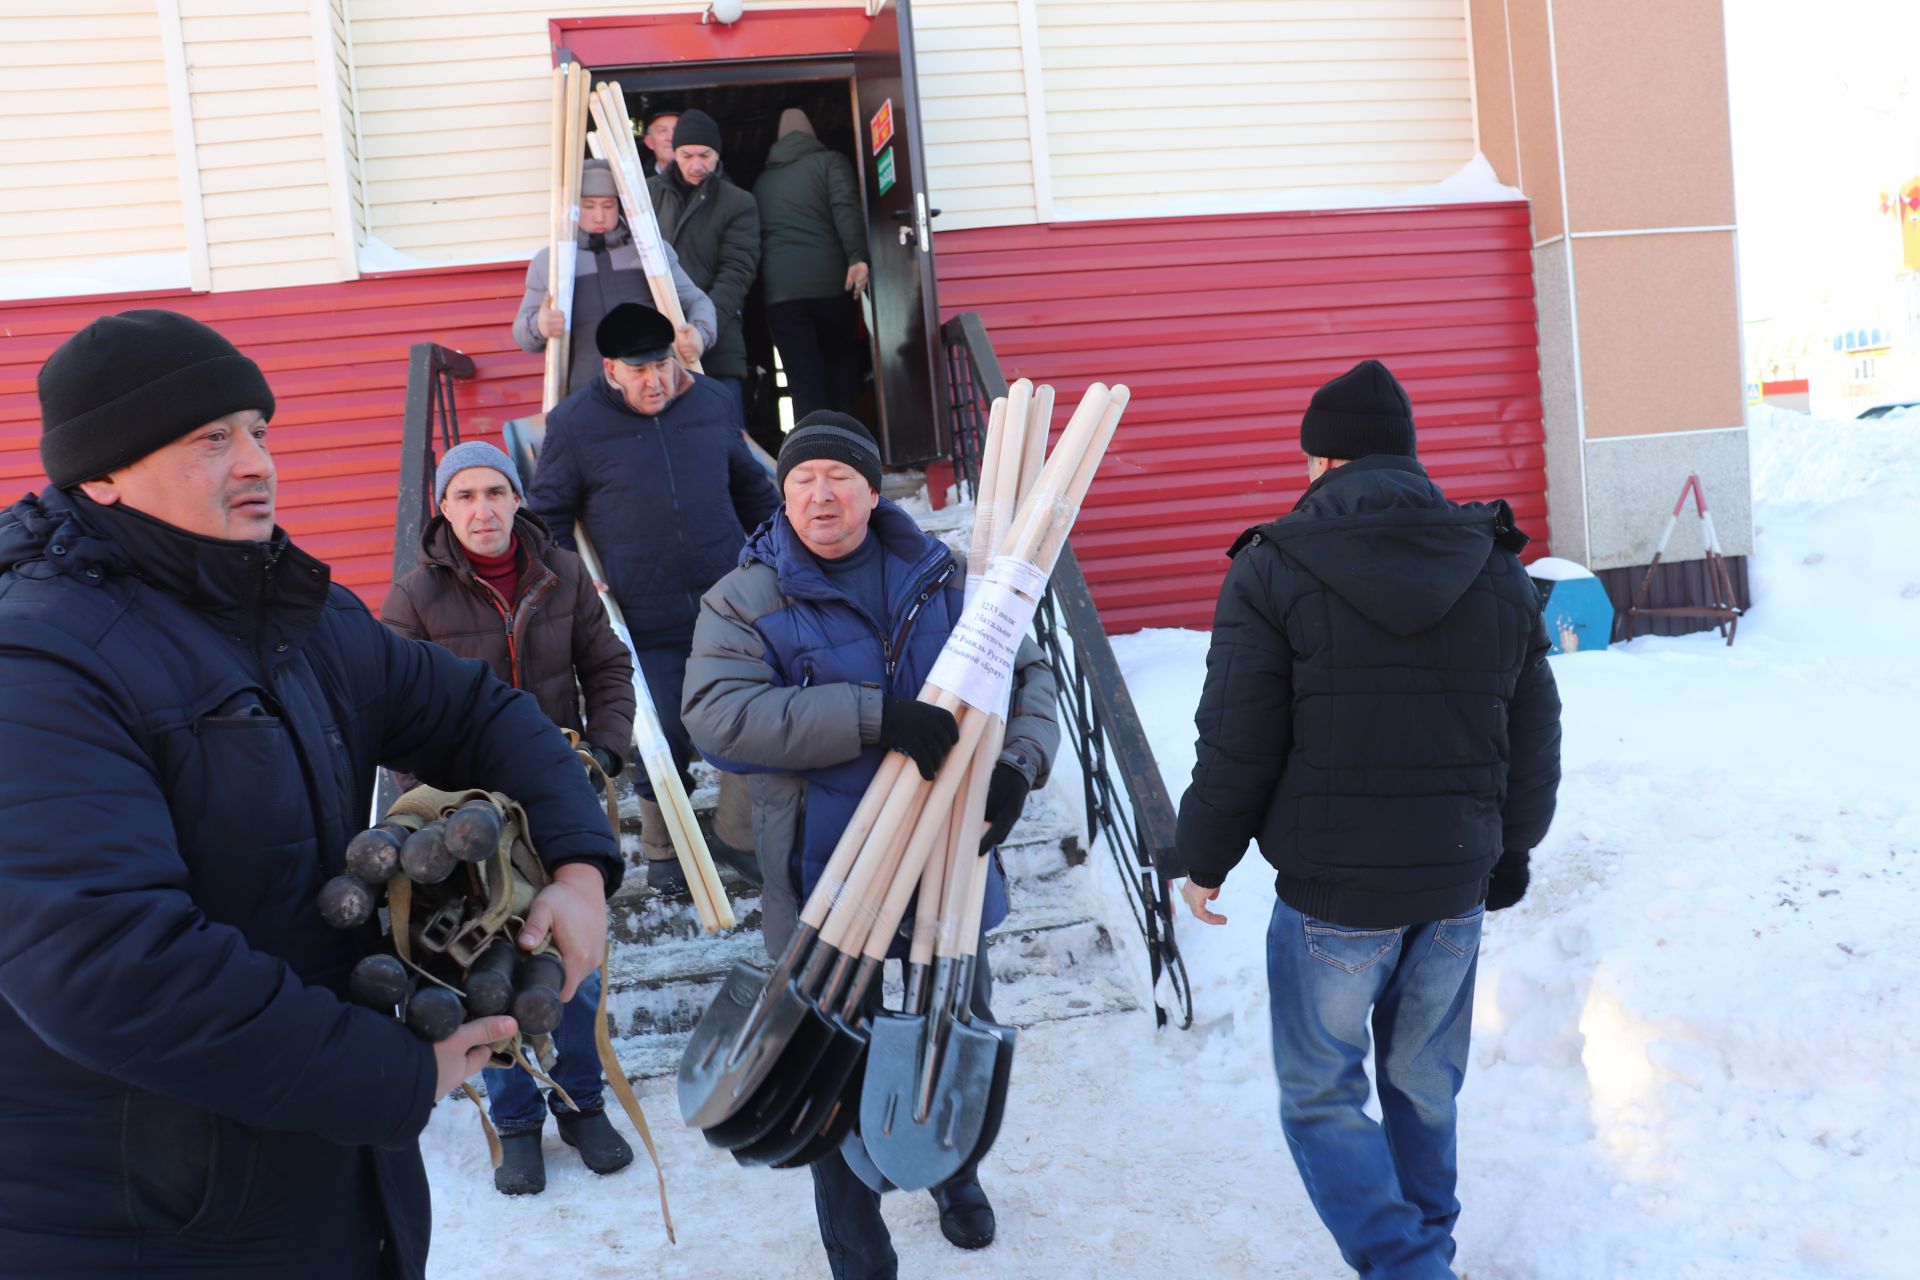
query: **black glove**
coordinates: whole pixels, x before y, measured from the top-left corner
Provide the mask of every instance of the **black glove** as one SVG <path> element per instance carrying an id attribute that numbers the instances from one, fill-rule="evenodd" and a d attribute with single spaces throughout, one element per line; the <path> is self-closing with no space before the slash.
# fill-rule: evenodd
<path id="1" fill-rule="evenodd" d="M 1525 896 L 1530 880 L 1529 864 L 1530 850 L 1508 851 L 1496 865 L 1490 877 L 1486 906 L 1487 911 L 1497 911 L 1516 905 Z"/>
<path id="2" fill-rule="evenodd" d="M 902 752 L 914 762 L 925 779 L 932 780 L 959 737 L 958 723 L 952 713 L 941 707 L 911 699 L 886 694 L 883 698 L 879 745 Z"/>
<path id="3" fill-rule="evenodd" d="M 1005 840 L 1021 814 L 1031 787 L 1024 774 L 1010 763 L 996 763 L 990 778 L 985 811 L 987 826 L 980 845 L 980 853 L 985 853 Z"/>
<path id="4" fill-rule="evenodd" d="M 586 748 L 587 752 L 605 774 L 610 778 L 618 776 L 624 766 L 621 757 L 609 749 L 599 745 L 589 744 Z"/>

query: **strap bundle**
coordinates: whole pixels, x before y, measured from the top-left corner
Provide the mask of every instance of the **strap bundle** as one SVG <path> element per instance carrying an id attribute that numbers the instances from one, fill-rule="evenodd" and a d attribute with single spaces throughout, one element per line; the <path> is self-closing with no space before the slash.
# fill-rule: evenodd
<path id="1" fill-rule="evenodd" d="M 526 813 L 510 796 L 482 790 L 444 791 L 420 785 L 399 798 L 378 825 L 355 836 L 346 849 L 346 873 L 324 884 L 318 901 L 324 918 L 336 928 L 360 928 L 373 921 L 384 895 L 384 946 L 361 959 L 349 975 L 349 995 L 358 1004 L 396 1016 L 423 1039 L 437 1044 L 472 1018 L 511 1014 L 519 1026 L 513 1037 L 492 1044 L 491 1066 L 525 1070 L 575 1111 L 578 1105 L 548 1075 L 556 1058 L 552 1038 L 564 1011 L 565 964 L 550 943 L 525 953 L 516 944 L 534 900 L 550 879 L 532 843 Z M 674 1237 L 661 1164 L 644 1115 L 611 1046 L 604 985 L 595 1020 L 596 1049 L 606 1078 L 655 1165 L 663 1219 L 670 1242 Z M 461 1088 L 479 1110 L 494 1168 L 503 1161 L 502 1147 L 478 1093 L 469 1082 Z M 609 821 L 617 832 L 618 812 L 606 775 L 583 749 L 577 754 L 608 800 Z"/>

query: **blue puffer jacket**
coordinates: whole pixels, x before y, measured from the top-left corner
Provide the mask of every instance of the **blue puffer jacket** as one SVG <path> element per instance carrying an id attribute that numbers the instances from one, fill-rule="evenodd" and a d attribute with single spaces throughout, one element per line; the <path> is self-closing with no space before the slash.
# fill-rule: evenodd
<path id="1" fill-rule="evenodd" d="M 417 1140 L 436 1098 L 433 1053 L 396 1021 L 343 1001 L 344 977 L 372 938 L 323 926 L 314 898 L 325 879 L 340 872 L 346 839 L 366 825 L 375 767 L 384 761 L 444 784 L 497 787 L 525 804 L 549 863 L 591 859 L 617 877 L 621 863 L 603 814 L 564 741 L 531 697 L 498 681 L 484 665 L 391 633 L 280 532 L 266 545 L 199 538 L 137 514 L 52 490 L 0 513 L 0 1064 L 0 1276 L 347 1277 L 424 1274 L 431 1211 Z"/>
<path id="2" fill-rule="evenodd" d="M 881 500 L 869 527 L 884 549 L 889 616 L 875 620 L 830 582 L 782 512 L 755 531 L 736 568 L 705 597 L 688 666 L 683 712 L 692 740 L 717 767 L 752 775 L 755 839 L 765 877 L 762 912 L 769 950 L 778 952 L 790 932 L 799 904 L 811 892 L 885 753 L 878 743 L 882 696 L 916 697 L 962 610 L 965 572 L 962 559 L 891 502 Z M 1058 743 L 1053 676 L 1038 647 L 1028 639 L 1019 656 L 1002 760 L 1020 769 L 1036 788 L 1043 785 Z M 1007 916 L 1006 888 L 996 865 L 990 876 L 982 927 L 991 928 Z"/>
<path id="3" fill-rule="evenodd" d="M 779 494 L 734 425 L 732 399 L 720 383 L 693 374 L 694 384 L 655 417 L 638 414 L 603 376 L 574 392 L 548 415 L 546 440 L 527 498 L 561 545 L 573 550 L 572 530 L 576 519 L 585 524 L 638 649 L 686 648 L 702 594 L 735 565 L 747 533 L 778 508 Z"/>

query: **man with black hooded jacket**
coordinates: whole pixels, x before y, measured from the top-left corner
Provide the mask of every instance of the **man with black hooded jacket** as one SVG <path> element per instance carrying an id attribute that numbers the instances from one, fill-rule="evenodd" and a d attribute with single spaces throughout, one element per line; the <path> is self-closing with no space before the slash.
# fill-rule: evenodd
<path id="1" fill-rule="evenodd" d="M 1525 543 L 1505 504 L 1452 504 L 1415 461 L 1411 400 L 1384 365 L 1369 359 L 1316 391 L 1301 425 L 1311 484 L 1290 515 L 1241 535 L 1219 598 L 1200 707 L 1196 766 L 1179 814 L 1177 879 L 1196 919 L 1225 923 L 1208 905 L 1253 838 L 1279 874 L 1267 952 L 1282 1127 L 1309 1196 L 1349 1264 L 1363 1276 L 1411 1280 L 1450 1277 L 1456 1217 L 1455 1102 L 1466 1068 L 1481 915 L 1517 903 L 1527 887 L 1529 851 L 1547 834 L 1559 778 L 1560 712 L 1537 595 L 1516 554 Z M 1370 1025 L 1383 1119 L 1365 1116 Z"/>
<path id="2" fill-rule="evenodd" d="M 431 1214 L 417 1139 L 436 1100 L 485 1063 L 488 1043 L 513 1034 L 511 1018 L 476 1019 L 436 1046 L 344 996 L 348 971 L 377 939 L 324 924 L 316 896 L 368 815 L 375 767 L 385 762 L 444 786 L 497 788 L 521 802 L 554 883 L 536 898 L 518 942 L 534 948 L 550 933 L 565 960 L 569 998 L 605 954 L 606 898 L 623 865 L 603 813 L 565 740 L 530 697 L 441 648 L 393 635 L 275 524 L 275 468 L 265 440 L 275 401 L 259 368 L 210 327 L 172 311 L 142 310 L 99 318 L 59 346 L 40 372 L 41 458 L 52 485 L 0 514 L 0 1043 L 0 1276 L 351 1279 L 423 1276 Z"/>

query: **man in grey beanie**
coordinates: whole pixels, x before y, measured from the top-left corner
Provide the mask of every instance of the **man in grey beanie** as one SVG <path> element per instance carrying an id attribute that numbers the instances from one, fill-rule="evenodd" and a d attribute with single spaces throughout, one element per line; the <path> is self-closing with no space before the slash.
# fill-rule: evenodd
<path id="1" fill-rule="evenodd" d="M 588 160 L 583 171 L 572 305 L 572 350 L 565 391 L 576 391 L 600 377 L 601 361 L 593 340 L 599 321 L 621 304 L 629 301 L 651 308 L 654 304 L 641 257 L 621 211 L 611 169 L 605 160 Z M 516 343 L 526 352 L 543 353 L 548 341 L 568 330 L 556 300 L 548 298 L 549 252 L 544 246 L 533 256 L 528 269 L 525 292 L 511 329 Z M 678 358 L 687 365 L 697 362 L 716 342 L 717 326 L 714 304 L 682 267 L 674 245 L 665 243 L 664 248 L 685 322 L 673 343 Z"/>
<path id="2" fill-rule="evenodd" d="M 524 492 L 514 461 L 490 442 L 469 439 L 447 451 L 437 467 L 434 487 L 439 510 L 423 529 L 419 565 L 392 587 L 382 606 L 382 621 L 400 635 L 436 643 L 462 657 L 485 661 L 499 678 L 534 695 L 549 720 L 574 733 L 608 775 L 618 774 L 629 751 L 636 706 L 630 653 L 610 625 L 596 589 L 577 554 L 556 545 L 543 523 L 523 505 Z M 502 1140 L 503 1160 L 493 1173 L 496 1189 L 507 1195 L 539 1194 L 546 1186 L 541 1130 L 550 1109 L 563 1139 L 595 1173 L 613 1173 L 632 1162 L 632 1150 L 604 1115 L 602 1073 L 593 1034 L 600 983 L 591 977 L 568 1004 L 554 1039 L 559 1056 L 550 1076 L 561 1088 L 545 1102 L 528 1072 L 490 1068 L 485 1073 L 489 1112 Z"/>
<path id="3" fill-rule="evenodd" d="M 520 945 L 558 943 L 570 998 L 604 956 L 607 894 L 624 870 L 617 845 L 573 752 L 533 701 L 479 665 L 391 633 L 275 524 L 276 467 L 266 442 L 275 400 L 259 367 L 210 327 L 175 311 L 139 310 L 98 318 L 59 346 L 41 369 L 42 459 L 52 484 L 0 513 L 0 831 L 0 1098 L 0 1270 L 10 1275 L 379 1278 L 424 1275 L 431 1215 L 418 1141 L 434 1104 L 485 1062 L 488 1045 L 513 1033 L 512 1018 L 478 1019 L 430 1046 L 393 1018 L 349 1001 L 346 975 L 377 941 L 372 926 L 338 931 L 323 923 L 316 899 L 368 814 L 376 768 L 386 764 L 443 785 L 505 791 L 523 805 L 553 882 L 532 904 Z"/>

